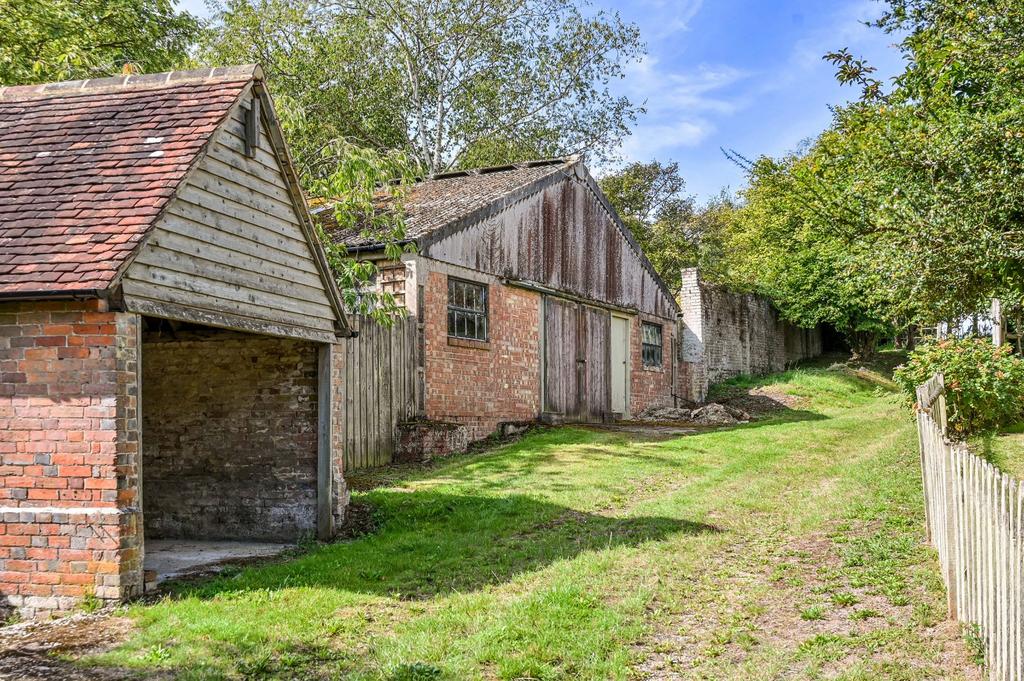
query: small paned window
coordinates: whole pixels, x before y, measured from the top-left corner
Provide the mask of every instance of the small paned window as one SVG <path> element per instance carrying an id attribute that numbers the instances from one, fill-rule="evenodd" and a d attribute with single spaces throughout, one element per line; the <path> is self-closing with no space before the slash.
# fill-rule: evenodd
<path id="1" fill-rule="evenodd" d="M 448 337 L 481 341 L 488 341 L 488 286 L 448 277 Z"/>
<path id="2" fill-rule="evenodd" d="M 642 362 L 644 367 L 658 367 L 662 366 L 663 341 L 662 335 L 663 329 L 661 325 L 643 322 L 641 327 L 642 335 Z"/>

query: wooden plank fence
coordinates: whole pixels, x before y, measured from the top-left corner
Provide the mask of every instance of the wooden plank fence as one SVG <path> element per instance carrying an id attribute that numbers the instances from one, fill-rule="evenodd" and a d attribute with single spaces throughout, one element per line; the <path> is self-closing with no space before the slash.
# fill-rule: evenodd
<path id="1" fill-rule="evenodd" d="M 346 471 L 391 464 L 397 443 L 398 423 L 414 418 L 420 411 L 417 398 L 418 368 L 417 354 L 418 342 L 417 319 L 410 316 L 397 317 L 391 326 L 382 325 L 367 316 L 349 315 L 350 326 L 359 332 L 357 337 L 344 340 L 341 347 L 341 359 L 343 366 L 339 407 L 344 410 L 342 425 L 344 445 L 344 467 Z"/>
<path id="2" fill-rule="evenodd" d="M 945 436 L 946 417 L 943 376 L 937 375 L 917 389 L 917 416 L 929 540 L 938 551 L 947 592 L 950 617 L 977 628 L 976 632 L 984 644 L 986 667 L 992 681 L 1024 681 L 1024 513 L 1024 485 L 970 452 L 965 445 L 948 441 Z"/>

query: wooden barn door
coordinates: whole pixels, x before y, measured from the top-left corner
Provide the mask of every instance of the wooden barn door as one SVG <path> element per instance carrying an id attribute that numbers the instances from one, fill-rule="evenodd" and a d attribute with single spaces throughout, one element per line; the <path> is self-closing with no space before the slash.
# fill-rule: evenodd
<path id="1" fill-rule="evenodd" d="M 630 370 L 629 363 L 629 342 L 630 322 L 628 318 L 613 316 L 611 320 L 610 347 L 610 369 L 611 411 L 623 417 L 627 415 L 629 375 Z"/>
<path id="2" fill-rule="evenodd" d="M 608 311 L 584 305 L 580 309 L 582 330 L 581 337 L 582 343 L 580 355 L 582 359 L 584 382 L 581 403 L 581 420 L 589 422 L 600 422 L 605 420 L 611 410 L 610 403 L 611 399 L 609 366 L 610 362 L 610 315 Z"/>
<path id="3" fill-rule="evenodd" d="M 544 296 L 544 360 L 543 409 L 545 413 L 558 416 L 567 420 L 576 420 L 579 415 L 579 365 L 578 360 L 579 338 L 579 307 L 576 303 L 553 297 Z"/>
<path id="4" fill-rule="evenodd" d="M 544 296 L 543 411 L 546 416 L 554 420 L 589 422 L 601 422 L 611 411 L 610 364 L 610 314 L 605 310 L 550 296 Z"/>

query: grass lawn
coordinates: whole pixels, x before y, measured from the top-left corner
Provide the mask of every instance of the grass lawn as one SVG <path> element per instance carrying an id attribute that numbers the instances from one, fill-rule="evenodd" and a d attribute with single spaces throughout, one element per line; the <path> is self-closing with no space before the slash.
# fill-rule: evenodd
<path id="1" fill-rule="evenodd" d="M 945 622 L 944 599 L 933 553 L 922 545 L 922 509 L 914 428 L 884 379 L 874 374 L 809 369 L 735 386 L 784 396 L 789 408 L 749 425 L 666 440 L 607 430 L 566 427 L 535 432 L 518 442 L 428 467 L 396 468 L 377 474 L 376 488 L 354 494 L 354 502 L 372 507 L 377 529 L 357 539 L 316 547 L 293 560 L 240 570 L 200 584 L 183 585 L 161 602 L 128 607 L 111 619 L 128 618 L 133 626 L 119 646 L 76 662 L 149 674 L 166 669 L 187 678 L 515 679 L 979 679 L 955 625 Z"/>
<path id="2" fill-rule="evenodd" d="M 1024 424 L 1019 424 L 1014 427 L 1010 428 L 996 436 L 982 439 L 972 442 L 973 449 L 987 458 L 996 466 L 1018 479 L 1024 479 Z"/>

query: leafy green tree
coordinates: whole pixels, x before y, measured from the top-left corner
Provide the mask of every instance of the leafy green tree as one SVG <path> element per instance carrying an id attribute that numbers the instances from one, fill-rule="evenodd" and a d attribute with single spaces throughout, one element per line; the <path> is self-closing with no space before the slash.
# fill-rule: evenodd
<path id="1" fill-rule="evenodd" d="M 173 0 L 0 0 L 0 85 L 26 84 L 71 79 L 100 77 L 118 74 L 126 67 L 143 72 L 157 72 L 177 68 L 187 62 L 189 49 L 200 33 L 200 23 L 191 14 L 177 11 Z"/>
<path id="2" fill-rule="evenodd" d="M 823 192 L 835 209 L 830 214 L 849 240 L 874 247 L 875 261 L 895 299 L 913 299 L 918 304 L 917 317 L 924 323 L 953 319 L 985 308 L 992 295 L 1020 302 L 1024 285 L 1024 66 L 1019 48 L 1024 40 L 1024 4 L 1016 0 L 889 0 L 889 11 L 876 24 L 881 30 L 905 36 L 898 46 L 906 58 L 906 67 L 889 88 L 875 77 L 872 67 L 843 49 L 825 57 L 836 64 L 840 81 L 861 87 L 862 100 L 839 110 L 821 146 L 838 148 L 843 178 Z"/>
<path id="3" fill-rule="evenodd" d="M 726 232 L 733 220 L 736 204 L 726 192 L 699 206 L 694 197 L 685 193 L 686 185 L 677 163 L 655 161 L 634 162 L 598 180 L 601 188 L 626 225 L 631 231 L 661 277 L 672 291 L 677 291 L 681 283 L 681 273 L 684 268 L 699 267 L 705 280 L 725 283 L 728 275 L 723 267 Z"/>
<path id="4" fill-rule="evenodd" d="M 269 81 L 291 151 L 307 192 L 331 177 L 346 160 L 342 154 L 356 147 L 376 150 L 386 155 L 391 150 L 402 150 L 406 145 L 399 67 L 385 58 L 375 58 L 377 43 L 372 38 L 366 21 L 349 13 L 343 14 L 305 0 L 227 0 L 214 19 L 214 26 L 203 38 L 198 57 L 207 64 L 260 63 Z"/>
<path id="5" fill-rule="evenodd" d="M 275 91 L 298 105 L 306 122 L 296 153 L 307 176 L 314 177 L 321 169 L 310 165 L 329 141 L 341 137 L 370 148 L 402 150 L 428 174 L 470 165 L 511 162 L 532 157 L 586 152 L 598 159 L 612 155 L 641 108 L 610 91 L 611 80 L 622 77 L 624 64 L 643 54 L 637 28 L 609 12 L 584 12 L 575 0 L 519 0 L 507 4 L 473 0 L 261 0 L 230 0 L 221 8 L 201 55 L 210 64 L 257 60 L 264 64 Z"/>
<path id="6" fill-rule="evenodd" d="M 323 178 L 316 181 L 312 189 L 316 196 L 325 197 L 331 203 L 330 214 L 334 228 L 350 233 L 356 231 L 366 238 L 384 245 L 386 259 L 396 262 L 409 247 L 404 245 L 405 225 L 401 204 L 409 186 L 415 179 L 410 161 L 400 152 L 382 153 L 352 145 L 340 140 L 323 152 L 336 160 L 333 170 Z M 378 269 L 374 262 L 351 258 L 344 245 L 331 237 L 320 224 L 317 229 L 346 306 L 352 312 L 370 315 L 385 325 L 400 311 L 390 293 L 380 291 L 374 284 Z"/>
<path id="7" fill-rule="evenodd" d="M 750 185 L 737 223 L 731 228 L 726 273 L 770 294 L 793 320 L 832 322 L 845 333 L 855 348 L 867 351 L 872 335 L 962 318 L 987 308 L 990 296 L 1004 297 L 1008 307 L 1019 306 L 1024 288 L 1024 70 L 1019 46 L 1024 43 L 1024 4 L 1016 0 L 889 0 L 889 8 L 875 27 L 901 37 L 899 46 L 907 67 L 891 84 L 880 81 L 871 66 L 843 49 L 825 56 L 836 66 L 838 80 L 861 89 L 859 101 L 835 109 L 832 125 L 797 153 L 780 160 L 762 159 L 752 163 L 734 156 L 750 173 Z"/>
<path id="8" fill-rule="evenodd" d="M 894 330 L 892 317 L 893 301 L 866 264 L 872 256 L 871 252 L 856 249 L 820 219 L 813 195 L 812 177 L 819 169 L 820 160 L 815 147 L 809 153 L 793 154 L 781 160 L 763 158 L 749 165 L 749 185 L 742 193 L 744 203 L 725 227 L 719 277 L 732 287 L 768 295 L 786 319 L 804 327 L 828 322 L 844 335 L 855 355 L 866 356 L 873 354 L 880 339 Z"/>
<path id="9" fill-rule="evenodd" d="M 697 264 L 699 236 L 693 228 L 696 211 L 694 198 L 685 194 L 685 181 L 680 172 L 678 162 L 663 163 L 655 160 L 650 162 L 633 162 L 618 171 L 602 177 L 599 181 L 602 190 L 625 224 L 631 231 L 659 274 L 674 291 L 680 286 L 681 269 Z"/>

